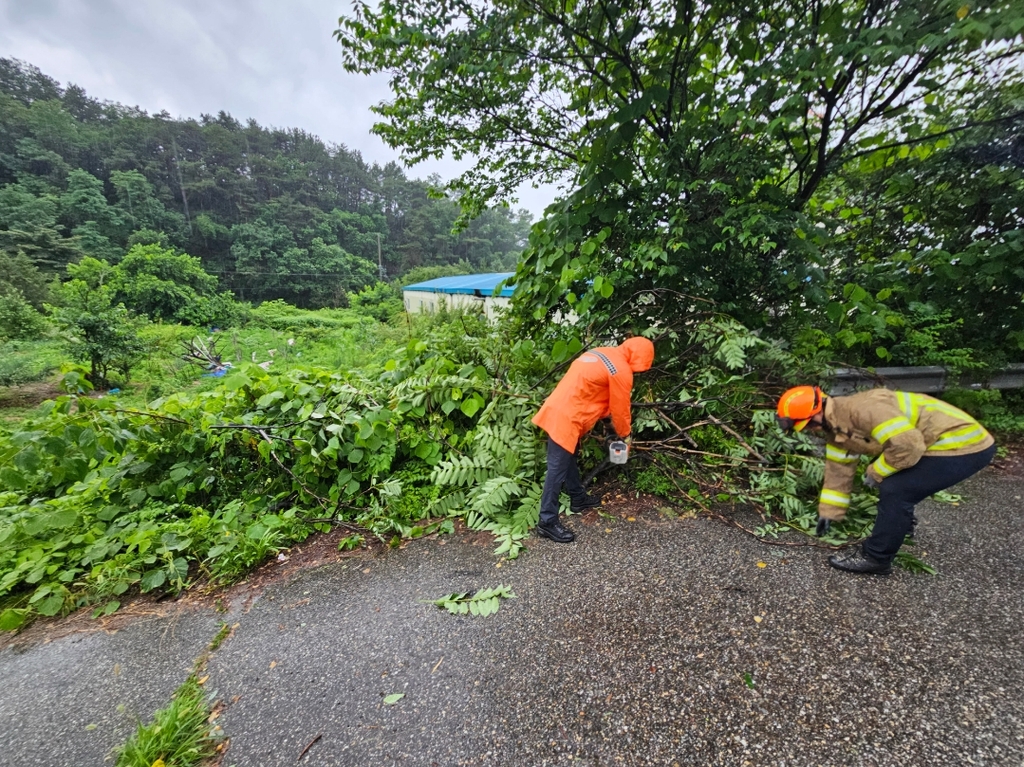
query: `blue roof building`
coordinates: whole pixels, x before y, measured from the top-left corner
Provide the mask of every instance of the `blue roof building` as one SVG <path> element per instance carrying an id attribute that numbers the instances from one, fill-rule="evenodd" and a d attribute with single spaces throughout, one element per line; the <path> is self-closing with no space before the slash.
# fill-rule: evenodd
<path id="1" fill-rule="evenodd" d="M 449 308 L 466 308 L 483 312 L 493 319 L 496 309 L 507 307 L 515 286 L 506 286 L 495 292 L 499 285 L 505 280 L 513 276 L 513 273 L 485 273 L 439 278 L 403 287 L 403 298 L 406 312 L 435 312 L 443 305 Z"/>

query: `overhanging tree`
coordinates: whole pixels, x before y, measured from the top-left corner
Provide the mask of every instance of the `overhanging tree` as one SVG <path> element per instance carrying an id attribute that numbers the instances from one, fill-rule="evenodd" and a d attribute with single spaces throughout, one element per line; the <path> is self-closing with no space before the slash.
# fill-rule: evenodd
<path id="1" fill-rule="evenodd" d="M 977 122 L 996 123 L 1014 115 L 1013 103 L 979 104 L 979 93 L 1019 83 L 1024 8 L 1009 0 L 980 6 L 955 0 L 904 3 L 897 0 L 778 0 L 755 4 L 734 0 L 622 3 L 611 0 L 446 0 L 386 0 L 377 4 L 358 2 L 336 31 L 349 71 L 390 74 L 394 99 L 379 106 L 376 132 L 412 161 L 443 156 L 476 157 L 473 167 L 452 184 L 470 214 L 492 199 L 508 197 L 523 181 L 566 181 L 571 193 L 536 228 L 518 273 L 519 295 L 539 318 L 567 301 L 583 316 L 613 294 L 657 285 L 707 297 L 753 326 L 782 322 L 794 310 L 825 306 L 836 291 L 829 254 L 823 252 L 836 206 L 812 205 L 822 188 L 854 157 L 954 138 Z"/>

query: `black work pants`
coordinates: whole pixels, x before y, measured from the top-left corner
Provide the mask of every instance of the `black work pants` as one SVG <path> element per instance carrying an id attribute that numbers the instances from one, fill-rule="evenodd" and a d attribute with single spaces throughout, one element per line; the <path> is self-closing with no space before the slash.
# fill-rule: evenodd
<path id="1" fill-rule="evenodd" d="M 997 449 L 994 445 L 985 450 L 974 454 L 953 457 L 929 456 L 922 457 L 916 465 L 895 473 L 881 482 L 876 521 L 871 535 L 863 544 L 863 551 L 876 560 L 887 563 L 893 560 L 913 525 L 915 505 L 935 493 L 950 487 L 978 472 L 990 463 Z"/>
<path id="2" fill-rule="evenodd" d="M 580 478 L 576 454 L 566 450 L 549 438 L 547 444 L 547 471 L 541 501 L 539 518 L 540 524 L 550 524 L 558 519 L 560 505 L 559 496 L 564 483 L 572 501 L 579 502 L 586 498 L 586 493 Z"/>

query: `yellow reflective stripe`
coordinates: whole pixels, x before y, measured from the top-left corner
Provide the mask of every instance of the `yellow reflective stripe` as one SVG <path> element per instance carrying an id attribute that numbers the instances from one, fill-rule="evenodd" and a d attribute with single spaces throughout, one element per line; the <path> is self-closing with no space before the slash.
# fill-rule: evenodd
<path id="1" fill-rule="evenodd" d="M 844 449 L 828 444 L 826 447 L 826 459 L 841 464 L 848 464 L 857 462 L 859 455 L 851 454 Z"/>
<path id="2" fill-rule="evenodd" d="M 903 416 L 899 416 L 888 420 L 880 424 L 873 429 L 871 433 L 873 438 L 878 442 L 883 443 L 902 433 L 913 430 L 914 426 Z"/>
<path id="3" fill-rule="evenodd" d="M 939 440 L 928 447 L 929 451 L 955 450 L 977 444 L 988 438 L 988 432 L 979 425 L 972 425 L 944 433 Z"/>
<path id="4" fill-rule="evenodd" d="M 973 418 L 963 411 L 943 401 L 924 395 L 917 394 L 911 396 L 917 401 L 918 407 L 922 407 L 927 410 L 939 412 L 967 423 L 977 423 Z"/>
<path id="5" fill-rule="evenodd" d="M 898 391 L 895 392 L 900 409 L 915 428 L 919 417 L 919 407 L 920 403 L 917 397 L 912 393 Z"/>
<path id="6" fill-rule="evenodd" d="M 876 461 L 872 465 L 875 471 L 880 477 L 884 478 L 896 473 L 897 469 L 891 466 L 885 459 L 884 455 L 878 457 Z"/>
<path id="7" fill-rule="evenodd" d="M 823 489 L 820 496 L 820 502 L 824 504 L 835 506 L 842 508 L 847 508 L 850 504 L 850 496 L 849 494 L 827 489 Z"/>

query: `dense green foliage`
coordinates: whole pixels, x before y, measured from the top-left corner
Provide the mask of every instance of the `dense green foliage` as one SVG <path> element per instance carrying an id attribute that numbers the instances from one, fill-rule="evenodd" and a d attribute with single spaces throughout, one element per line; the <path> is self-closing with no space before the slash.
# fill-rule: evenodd
<path id="1" fill-rule="evenodd" d="M 452 517 L 495 535 L 498 554 L 516 558 L 537 518 L 544 468 L 543 435 L 528 422 L 551 385 L 550 375 L 595 339 L 577 339 L 568 328 L 534 340 L 519 338 L 513 324 L 492 325 L 476 315 L 455 314 L 418 325 L 416 337 L 360 370 L 303 366 L 297 353 L 322 333 L 355 331 L 365 341 L 364 364 L 391 331 L 351 312 L 304 312 L 268 303 L 254 312 L 253 321 L 294 332 L 302 340 L 268 367 L 240 363 L 223 378 L 168 394 L 144 407 L 125 407 L 118 398 L 80 396 L 77 373 L 66 377 L 69 391 L 0 438 L 0 580 L 0 627 L 15 628 L 34 614 L 52 615 L 93 603 L 99 613 L 115 610 L 129 591 L 179 591 L 199 579 L 230 581 L 278 550 L 335 524 L 351 531 L 343 546 L 374 538 L 391 541 L 452 529 Z M 682 505 L 706 508 L 709 503 L 753 503 L 785 526 L 812 530 L 820 460 L 811 441 L 778 433 L 766 404 L 764 370 L 777 377 L 799 373 L 797 363 L 784 349 L 757 337 L 723 314 L 705 312 L 662 327 L 657 340 L 659 362 L 680 376 L 652 376 L 637 382 L 635 424 L 637 457 L 628 467 L 638 480 Z M 666 301 L 631 307 L 639 323 L 654 325 L 677 309 Z M 859 532 L 870 520 L 870 498 L 860 495 L 847 529 Z M 585 461 L 592 466 L 606 448 L 596 439 L 585 446 Z"/>
<path id="2" fill-rule="evenodd" d="M 153 416 L 119 409 L 116 399 L 97 400 L 72 394 L 45 405 L 39 416 L 2 441 L 0 479 L 5 488 L 0 539 L 0 592 L 22 605 L 19 609 L 54 614 L 84 601 L 103 600 L 114 610 L 119 596 L 132 587 L 180 589 L 201 571 L 214 578 L 233 578 L 279 547 L 306 537 L 318 520 L 344 519 L 379 536 L 416 534 L 417 522 L 464 510 L 478 527 L 487 527 L 508 513 L 509 477 L 524 483 L 515 494 L 525 494 L 517 528 L 508 532 L 507 549 L 524 536 L 538 496 L 537 474 L 544 466 L 527 419 L 533 400 L 506 397 L 484 365 L 479 341 L 465 336 L 467 328 L 487 337 L 480 319 L 463 318 L 430 342 L 416 341 L 383 372 L 369 379 L 359 374 L 295 368 L 276 375 L 252 364 L 235 369 L 220 385 L 206 391 L 172 394 L 153 404 Z M 544 360 L 522 343 L 489 364 L 534 366 Z M 28 612 L 8 612 L 4 620 L 7 626 Z M 76 392 L 80 380 L 71 376 L 69 388 Z"/>
<path id="3" fill-rule="evenodd" d="M 193 119 L 177 119 L 91 98 L 75 85 L 63 87 L 37 69 L 19 61 L 0 59 L 0 265 L 20 258 L 18 275 L 5 268 L 0 275 L 0 298 L 17 288 L 38 308 L 46 298 L 31 296 L 24 274 L 31 267 L 45 274 L 58 273 L 84 255 L 115 264 L 136 244 L 155 243 L 197 257 L 203 269 L 241 299 L 252 302 L 280 298 L 303 307 L 344 306 L 347 296 L 386 275 L 392 279 L 415 267 L 467 263 L 470 271 L 511 270 L 525 242 L 530 221 L 528 213 L 500 207 L 488 211 L 458 235 L 452 232 L 459 208 L 450 200 L 428 194 L 441 180 L 411 181 L 397 164 L 369 165 L 344 146 L 330 145 L 300 130 L 268 130 L 251 120 L 244 125 L 225 113 Z M 31 290 L 45 290 L 45 281 L 31 279 Z M 193 278 L 178 283 L 199 289 Z"/>
<path id="4" fill-rule="evenodd" d="M 587 322 L 600 321 L 625 297 L 641 289 L 667 289 L 708 299 L 746 325 L 785 339 L 802 353 L 827 348 L 832 360 L 859 364 L 945 362 L 963 365 L 1015 361 L 1024 347 L 1023 137 L 1024 133 L 1024 6 L 1017 2 L 860 0 L 667 2 L 512 0 L 461 1 L 387 0 L 357 3 L 336 32 L 351 72 L 390 74 L 393 99 L 378 108 L 377 134 L 413 159 L 451 153 L 477 156 L 474 166 L 450 185 L 471 211 L 529 180 L 566 180 L 570 191 L 535 228 L 517 274 L 519 312 L 541 319 L 571 308 Z"/>

